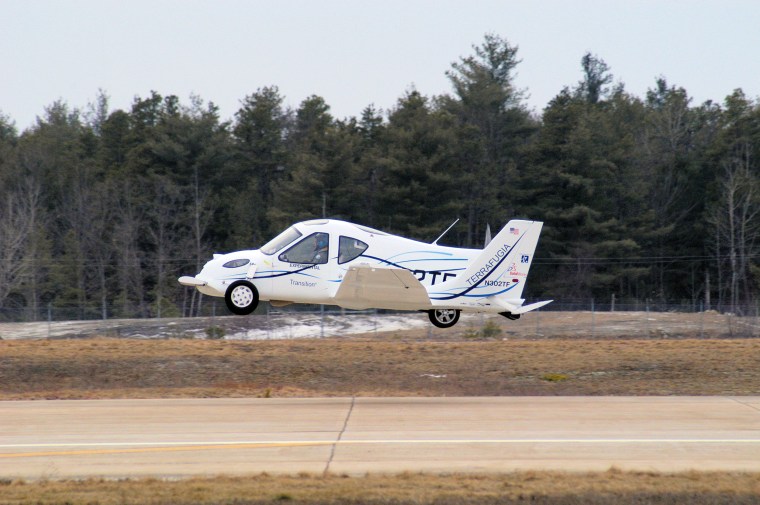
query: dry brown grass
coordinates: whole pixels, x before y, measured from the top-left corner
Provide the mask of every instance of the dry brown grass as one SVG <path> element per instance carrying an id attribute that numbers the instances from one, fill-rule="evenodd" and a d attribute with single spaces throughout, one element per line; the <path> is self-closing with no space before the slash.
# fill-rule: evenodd
<path id="1" fill-rule="evenodd" d="M 23 399 L 296 396 L 589 395 L 751 395 L 760 394 L 760 341 L 752 339 L 638 338 L 616 335 L 611 338 L 570 336 L 550 339 L 512 338 L 508 340 L 470 340 L 450 336 L 444 341 L 429 340 L 424 329 L 348 340 L 235 341 L 96 339 L 0 341 L 0 400 Z M 0 480 L 0 504 L 253 504 L 279 502 L 293 503 L 450 504 L 580 504 L 625 503 L 760 504 L 760 474 L 717 473 L 650 474 L 611 471 L 603 473 L 567 474 L 552 472 L 522 472 L 498 475 L 373 475 L 358 477 L 300 475 L 204 478 L 173 481 L 158 480 L 21 482 Z M 545 377 L 565 377 L 561 380 L 549 380 Z"/>
<path id="2" fill-rule="evenodd" d="M 231 397 L 284 396 L 451 396 L 514 395 L 757 395 L 760 390 L 760 339 L 586 339 L 442 341 L 408 340 L 391 336 L 383 339 L 311 339 L 283 341 L 234 341 L 97 339 L 0 341 L 0 399 L 148 398 L 165 397 Z M 558 382 L 543 379 L 553 374 L 567 378 Z"/>
<path id="3" fill-rule="evenodd" d="M 760 501 L 760 474 L 693 473 L 661 474 L 619 472 L 614 469 L 603 473 L 573 474 L 553 472 L 522 472 L 506 474 L 476 475 L 469 474 L 429 475 L 425 474 L 371 475 L 360 477 L 299 475 L 295 476 L 269 476 L 202 478 L 174 481 L 151 479 L 120 481 L 87 480 L 25 483 L 20 481 L 0 483 L 0 504 L 102 504 L 251 504 L 278 502 L 305 503 L 444 504 L 489 503 L 630 503 L 751 504 Z"/>

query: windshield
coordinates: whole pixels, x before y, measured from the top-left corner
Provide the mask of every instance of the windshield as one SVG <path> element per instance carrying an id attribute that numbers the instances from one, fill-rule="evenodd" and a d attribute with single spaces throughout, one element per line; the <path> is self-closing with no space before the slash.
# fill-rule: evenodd
<path id="1" fill-rule="evenodd" d="M 303 235 L 293 227 L 290 227 L 263 246 L 260 251 L 268 255 L 274 254 L 282 249 Z"/>

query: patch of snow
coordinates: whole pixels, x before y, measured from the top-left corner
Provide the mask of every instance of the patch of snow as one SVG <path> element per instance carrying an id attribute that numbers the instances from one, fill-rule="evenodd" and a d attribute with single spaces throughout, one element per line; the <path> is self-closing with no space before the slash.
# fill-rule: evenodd
<path id="1" fill-rule="evenodd" d="M 426 318 L 419 317 L 415 315 L 343 316 L 325 316 L 323 321 L 319 316 L 282 316 L 275 318 L 270 318 L 263 327 L 242 330 L 227 334 L 224 338 L 235 340 L 256 340 L 331 337 L 353 334 L 404 330 L 422 328 L 429 324 Z"/>

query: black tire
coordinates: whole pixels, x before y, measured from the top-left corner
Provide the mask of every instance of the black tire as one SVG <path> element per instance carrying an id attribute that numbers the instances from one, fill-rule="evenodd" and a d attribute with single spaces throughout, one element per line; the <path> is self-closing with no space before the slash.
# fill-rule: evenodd
<path id="1" fill-rule="evenodd" d="M 458 322 L 460 315 L 460 310 L 450 309 L 432 309 L 428 311 L 429 319 L 433 325 L 439 328 L 449 328 L 453 326 Z"/>
<path id="2" fill-rule="evenodd" d="M 233 314 L 240 315 L 249 315 L 255 310 L 259 302 L 259 294 L 257 288 L 248 281 L 240 280 L 232 283 L 227 290 L 225 294 L 225 302 L 228 308 Z"/>

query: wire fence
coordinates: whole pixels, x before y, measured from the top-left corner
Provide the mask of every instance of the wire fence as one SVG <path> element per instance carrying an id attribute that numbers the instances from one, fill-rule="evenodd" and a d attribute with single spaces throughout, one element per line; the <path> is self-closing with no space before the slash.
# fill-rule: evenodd
<path id="1" fill-rule="evenodd" d="M 177 307 L 165 307 L 162 313 L 153 307 L 141 309 L 134 307 L 128 308 L 112 304 L 100 307 L 75 305 L 44 304 L 36 307 L 0 307 L 0 322 L 40 322 L 127 319 L 176 318 L 190 317 Z M 705 306 L 704 301 L 685 301 L 676 303 L 650 300 L 642 301 L 617 301 L 612 297 L 604 300 L 594 299 L 572 299 L 556 300 L 541 309 L 542 312 L 570 312 L 587 311 L 596 313 L 611 312 L 661 312 L 694 313 L 717 311 L 723 314 L 733 314 L 744 317 L 760 317 L 760 300 L 733 308 Z M 359 313 L 356 311 L 349 311 L 336 306 L 297 304 L 275 308 L 267 302 L 262 302 L 256 311 L 256 315 L 278 313 L 300 313 L 315 312 L 333 314 Z M 230 314 L 221 298 L 204 297 L 203 303 L 194 308 L 192 317 L 216 317 Z M 378 311 L 382 313 L 390 313 L 394 311 Z"/>
<path id="2" fill-rule="evenodd" d="M 431 325 L 426 314 L 421 312 L 376 311 L 351 311 L 332 306 L 296 305 L 278 308 L 263 302 L 255 313 L 249 316 L 231 316 L 221 300 L 213 300 L 204 307 L 204 315 L 197 317 L 132 318 L 104 318 L 90 312 L 83 318 L 78 308 L 49 306 L 33 315 L 27 309 L 0 309 L 0 339 L 30 338 L 80 338 L 97 336 L 139 338 L 186 338 L 251 340 L 359 336 L 395 336 L 426 339 L 595 338 L 613 339 L 634 338 L 760 338 L 760 318 L 757 313 L 746 315 L 706 310 L 702 306 L 695 310 L 691 304 L 603 304 L 591 300 L 554 303 L 536 311 L 525 314 L 517 321 L 510 321 L 498 315 L 486 314 L 463 314 L 459 323 L 450 329 L 439 329 Z"/>

